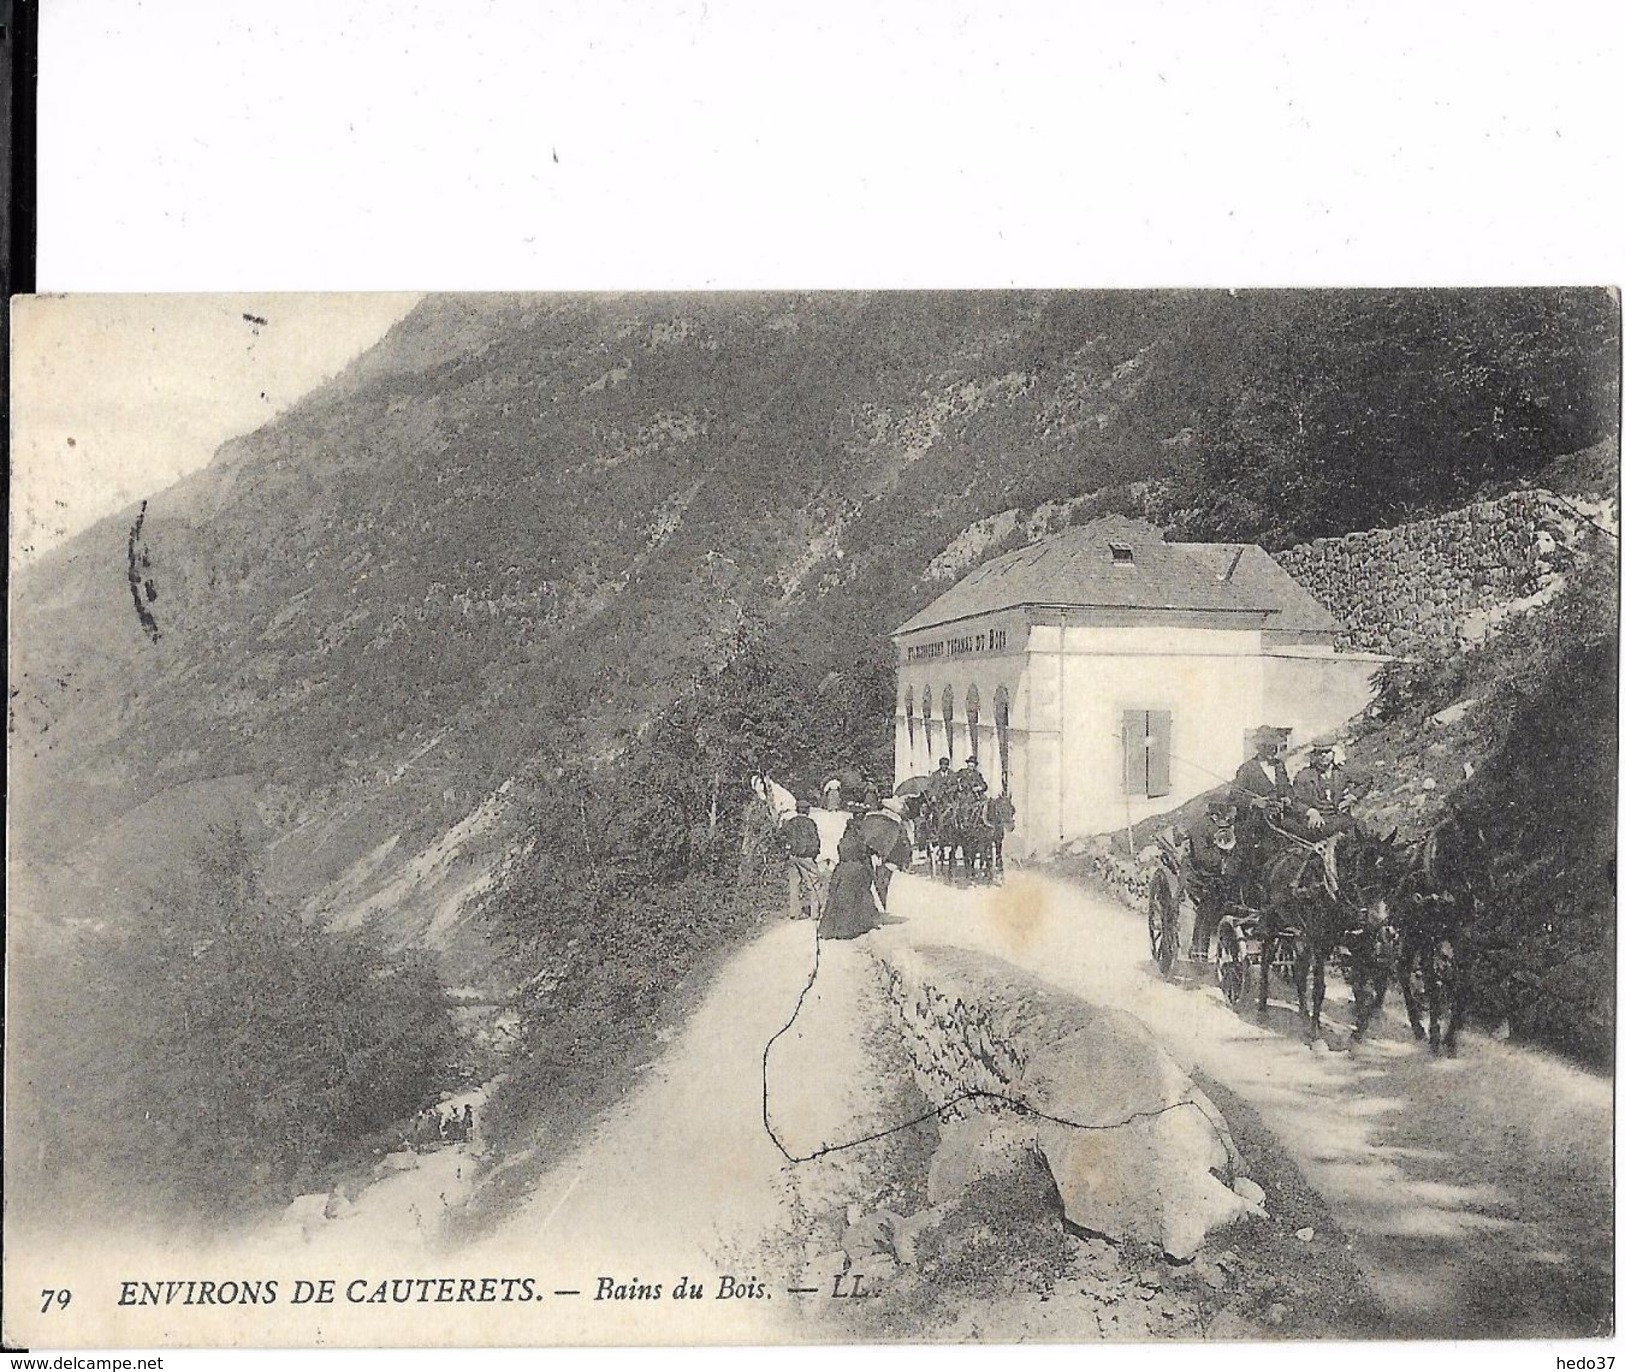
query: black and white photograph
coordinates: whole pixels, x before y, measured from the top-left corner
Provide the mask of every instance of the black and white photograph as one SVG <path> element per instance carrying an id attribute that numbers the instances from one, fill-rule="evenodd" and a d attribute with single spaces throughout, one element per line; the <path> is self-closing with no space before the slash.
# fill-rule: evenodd
<path id="1" fill-rule="evenodd" d="M 1590 1338 L 1613 1334 L 1620 308 L 1612 289 L 590 293 L 36 298 L 14 307 L 6 1159 L 7 1337 L 82 1346 L 1228 1341 Z"/>
<path id="2" fill-rule="evenodd" d="M 947 1366 L 1011 1354 L 1026 1366 L 1421 1367 L 1608 1372 L 1617 1346 L 1616 1071 L 1623 123 L 1621 17 L 1599 5 L 1056 3 L 483 0 L 449 10 L 412 0 L 21 0 L 0 18 L 8 58 L 37 19 L 38 63 L 10 62 L 6 335 L 9 528 L 3 1317 L 11 1367 L 154 1372 L 320 1360 L 343 1368 Z"/>

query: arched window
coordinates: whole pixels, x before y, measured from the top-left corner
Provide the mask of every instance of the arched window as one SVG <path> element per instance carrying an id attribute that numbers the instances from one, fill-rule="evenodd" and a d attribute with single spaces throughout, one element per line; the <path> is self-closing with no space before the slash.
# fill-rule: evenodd
<path id="1" fill-rule="evenodd" d="M 911 685 L 905 689 L 905 708 L 910 755 L 912 759 L 916 746 L 916 727 L 914 693 Z"/>
<path id="2" fill-rule="evenodd" d="M 945 738 L 945 751 L 951 762 L 955 757 L 954 734 L 954 695 L 952 685 L 947 685 L 942 688 L 941 699 L 941 707 Z"/>
<path id="3" fill-rule="evenodd" d="M 928 765 L 925 771 L 934 768 L 934 745 L 932 724 L 933 712 L 932 691 L 927 685 L 923 690 L 922 711 L 924 739 Z"/>
<path id="4" fill-rule="evenodd" d="M 965 713 L 968 743 L 968 751 L 967 756 L 979 758 L 980 753 L 979 722 L 979 689 L 973 682 L 967 689 L 965 699 Z"/>
<path id="5" fill-rule="evenodd" d="M 1008 745 L 1009 725 L 1009 700 L 1007 688 L 1001 685 L 996 692 L 994 704 L 994 717 L 996 740 L 999 762 L 1000 790 L 1002 794 L 1009 795 L 1009 749 Z"/>

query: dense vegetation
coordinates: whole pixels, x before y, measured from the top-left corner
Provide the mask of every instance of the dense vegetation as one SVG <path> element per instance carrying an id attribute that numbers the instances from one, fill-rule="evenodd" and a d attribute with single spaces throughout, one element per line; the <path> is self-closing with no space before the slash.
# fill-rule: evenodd
<path id="1" fill-rule="evenodd" d="M 624 744 L 615 761 L 589 769 L 570 761 L 541 761 L 518 789 L 526 844 L 512 857 L 494 913 L 495 929 L 521 991 L 522 1038 L 487 1126 L 498 1139 L 519 1133 L 542 1110 L 555 1129 L 583 1120 L 620 1089 L 652 1050 L 655 1032 L 716 958 L 788 901 L 781 850 L 769 819 L 751 804 L 750 775 L 762 767 L 810 796 L 832 768 L 854 767 L 872 777 L 889 776 L 891 681 L 875 664 L 853 664 L 845 673 L 828 665 L 832 659 L 772 633 L 741 634 L 735 640 L 726 666 L 693 687 Z"/>
<path id="2" fill-rule="evenodd" d="M 1466 968 L 1471 1014 L 1488 1028 L 1505 1019 L 1516 1034 L 1598 1066 L 1613 1066 L 1616 1007 L 1617 770 L 1618 766 L 1618 542 L 1599 530 L 1588 537 L 1564 586 L 1550 605 L 1510 620 L 1503 632 L 1472 652 L 1395 665 L 1389 670 L 1361 751 L 1369 757 L 1402 748 L 1438 760 L 1476 759 L 1472 776 L 1444 797 L 1440 809 L 1484 834 L 1489 870 L 1481 875 L 1487 897 L 1472 936 Z M 1449 729 L 1431 723 L 1435 714 L 1465 699 L 1471 709 Z"/>
<path id="3" fill-rule="evenodd" d="M 1531 473 L 1542 459 L 1579 451 L 1616 431 L 1618 409 L 1619 306 L 1603 292 L 1462 290 L 1415 292 L 1309 292 L 1250 296 L 1248 325 L 1236 330 L 1228 396 L 1201 419 L 1195 433 L 1196 462 L 1159 494 L 1165 520 L 1183 537 L 1256 541 L 1273 550 L 1313 537 L 1393 524 L 1465 503 L 1489 486 Z"/>
<path id="4" fill-rule="evenodd" d="M 400 1122 L 449 1085 L 457 1044 L 444 987 L 426 953 L 389 954 L 367 933 L 333 933 L 265 902 L 240 831 L 221 832 L 153 896 L 145 920 L 118 931 L 80 927 L 49 949 L 22 942 L 13 968 L 9 1050 L 23 1075 L 11 1109 L 15 1193 L 58 1220 L 93 1214 L 104 1223 L 152 1213 L 205 1223 L 330 1184 L 335 1175 L 398 1140 Z"/>
<path id="5" fill-rule="evenodd" d="M 126 773 L 127 802 L 195 778 L 252 773 L 287 824 L 413 764 L 403 811 L 428 835 L 464 813 L 443 794 L 488 791 L 538 748 L 598 755 L 616 731 L 664 706 L 683 682 L 718 667 L 739 627 L 774 626 L 845 661 L 886 662 L 888 632 L 939 591 L 921 572 L 963 528 L 998 511 L 1095 494 L 1094 508 L 1150 508 L 1181 533 L 1281 542 L 1425 512 L 1609 435 L 1617 408 L 1618 308 L 1605 292 L 1003 293 L 949 295 L 447 298 L 428 300 L 348 376 L 223 452 L 215 467 L 150 500 L 142 531 L 161 639 L 150 643 L 104 560 L 123 562 L 132 513 L 52 556 L 22 580 L 16 619 L 23 654 L 11 709 L 20 783 L 79 797 L 86 773 Z M 39 810 L 19 817 L 24 840 L 58 841 Z"/>

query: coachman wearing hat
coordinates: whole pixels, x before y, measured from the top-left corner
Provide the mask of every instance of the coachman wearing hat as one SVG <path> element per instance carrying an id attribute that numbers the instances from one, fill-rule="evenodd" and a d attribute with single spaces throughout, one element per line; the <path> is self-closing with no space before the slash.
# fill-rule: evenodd
<path id="1" fill-rule="evenodd" d="M 988 784 L 980 772 L 978 758 L 972 754 L 968 759 L 958 775 L 958 788 L 961 794 L 980 800 L 986 798 L 988 791 Z"/>
<path id="2" fill-rule="evenodd" d="M 1230 797 L 1237 806 L 1237 836 L 1240 853 L 1239 869 L 1246 876 L 1254 876 L 1262 869 L 1264 858 L 1280 841 L 1272 830 L 1271 824 L 1279 825 L 1293 804 L 1293 788 L 1282 756 L 1291 731 L 1285 728 L 1266 726 L 1256 730 L 1254 756 L 1243 763 L 1236 774 Z"/>
<path id="3" fill-rule="evenodd" d="M 1243 763 L 1236 773 L 1234 785 L 1237 792 L 1236 801 L 1244 805 L 1249 801 L 1275 802 L 1283 806 L 1290 805 L 1293 795 L 1293 788 L 1282 758 L 1290 731 L 1284 728 L 1264 727 L 1256 731 L 1254 756 Z"/>
<path id="4" fill-rule="evenodd" d="M 1318 838 L 1331 833 L 1352 831 L 1358 826 L 1349 811 L 1354 795 L 1343 768 L 1337 760 L 1337 749 L 1331 744 L 1315 745 L 1311 752 L 1311 763 L 1297 774 L 1293 784 L 1293 796 L 1298 819 L 1311 837 Z"/>

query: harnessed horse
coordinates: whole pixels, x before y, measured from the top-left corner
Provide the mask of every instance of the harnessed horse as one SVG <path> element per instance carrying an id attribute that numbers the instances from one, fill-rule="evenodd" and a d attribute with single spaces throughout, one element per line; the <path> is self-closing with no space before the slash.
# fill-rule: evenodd
<path id="1" fill-rule="evenodd" d="M 957 859 L 962 854 L 967 877 L 972 877 L 978 870 L 989 872 L 996 828 L 989 811 L 993 803 L 986 796 L 961 793 L 929 798 L 922 811 L 926 841 L 930 851 L 933 875 L 938 874 L 944 869 L 949 880 L 953 879 Z"/>
<path id="2" fill-rule="evenodd" d="M 989 879 L 1002 878 L 1004 870 L 1003 841 L 1007 832 L 1014 828 L 1016 809 L 1008 795 L 1002 794 L 987 801 L 987 816 L 993 830 L 989 847 Z"/>
<path id="3" fill-rule="evenodd" d="M 1270 968 L 1277 944 L 1290 937 L 1295 941 L 1294 975 L 1300 1012 L 1309 1022 L 1309 1042 L 1320 1040 L 1326 963 L 1340 946 L 1345 949 L 1357 1020 L 1351 1038 L 1359 1042 L 1382 1001 L 1387 982 L 1381 943 L 1388 920 L 1386 897 L 1394 853 L 1393 834 L 1385 840 L 1370 839 L 1356 832 L 1337 832 L 1318 842 L 1310 842 L 1284 830 L 1278 830 L 1293 846 L 1266 859 L 1262 875 L 1264 905 L 1259 924 L 1261 951 L 1259 1014 L 1263 1016 L 1268 1002 Z M 1312 1001 L 1308 984 L 1313 973 Z"/>
<path id="4" fill-rule="evenodd" d="M 1457 1033 L 1465 1017 L 1465 979 L 1462 966 L 1469 929 L 1481 904 L 1474 879 L 1484 841 L 1482 831 L 1467 831 L 1454 816 L 1438 825 L 1415 847 L 1394 891 L 1394 916 L 1400 939 L 1398 975 L 1413 1036 L 1419 1041 L 1426 1037 L 1432 1053 L 1455 1054 Z M 1424 1032 L 1419 1001 L 1426 996 L 1429 1024 Z"/>

